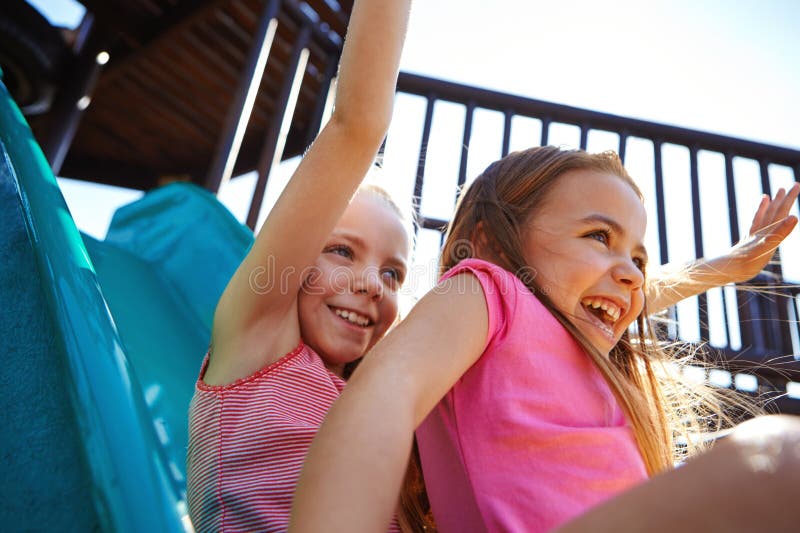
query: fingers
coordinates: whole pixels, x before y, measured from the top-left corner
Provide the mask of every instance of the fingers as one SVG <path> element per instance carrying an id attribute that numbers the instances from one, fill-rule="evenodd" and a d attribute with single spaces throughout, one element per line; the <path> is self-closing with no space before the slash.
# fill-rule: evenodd
<path id="1" fill-rule="evenodd" d="M 797 218 L 793 215 L 787 215 L 787 216 L 763 226 L 750 235 L 757 236 L 766 237 L 770 235 L 780 235 L 784 233 L 788 236 L 788 235 L 797 223 Z"/>
<path id="2" fill-rule="evenodd" d="M 752 234 L 756 233 L 757 231 L 765 225 L 764 223 L 766 219 L 765 216 L 770 204 L 770 198 L 766 195 L 762 195 L 761 201 L 754 217 L 749 233 Z"/>
<path id="3" fill-rule="evenodd" d="M 765 220 L 767 223 L 774 222 L 777 211 L 781 208 L 783 200 L 787 197 L 784 189 L 780 188 L 772 201 L 768 203 L 768 207 L 765 214 Z"/>
<path id="4" fill-rule="evenodd" d="M 786 194 L 783 189 L 779 190 L 771 204 L 767 212 L 767 220 L 775 221 L 786 217 L 789 213 L 800 192 L 800 184 L 795 183 Z"/>
<path id="5" fill-rule="evenodd" d="M 750 231 L 751 234 L 755 233 L 761 229 L 787 217 L 795 202 L 800 194 L 800 184 L 796 183 L 787 192 L 781 187 L 772 200 L 765 194 L 762 198 L 759 207 L 753 219 Z"/>
<path id="6" fill-rule="evenodd" d="M 781 222 L 779 226 L 773 231 L 773 235 L 778 238 L 782 241 L 790 234 L 797 224 L 798 220 L 794 215 L 785 217 Z"/>
<path id="7" fill-rule="evenodd" d="M 782 205 L 779 212 L 779 216 L 782 218 L 788 215 L 789 212 L 792 208 L 797 199 L 800 194 L 800 183 L 795 183 L 789 190 L 782 202 Z"/>
<path id="8" fill-rule="evenodd" d="M 771 255 L 774 250 L 789 236 L 797 224 L 798 220 L 796 216 L 787 216 L 781 220 L 773 223 L 760 229 L 757 233 L 753 234 L 755 238 L 748 252 L 751 256 L 756 253 L 755 257 L 762 257 L 767 254 Z"/>

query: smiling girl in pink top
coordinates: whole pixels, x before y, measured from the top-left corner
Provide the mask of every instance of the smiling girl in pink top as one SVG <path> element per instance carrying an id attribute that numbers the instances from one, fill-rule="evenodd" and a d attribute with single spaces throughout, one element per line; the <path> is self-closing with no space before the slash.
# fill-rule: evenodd
<path id="1" fill-rule="evenodd" d="M 683 457 L 674 441 L 683 436 L 692 452 L 692 436 L 727 419 L 713 404 L 713 391 L 688 387 L 652 333 L 644 292 L 647 255 L 643 243 L 646 219 L 640 192 L 614 153 L 595 154 L 544 147 L 514 153 L 491 165 L 462 195 L 441 256 L 444 278 L 365 359 L 328 416 L 312 446 L 295 497 L 291 522 L 295 531 L 380 531 L 388 523 L 416 427 L 425 480 L 437 525 L 442 532 L 532 532 L 552 530 L 582 516 L 568 531 L 635 531 L 726 530 L 789 530 L 799 519 L 792 500 L 800 486 L 800 424 L 791 417 L 762 418 L 746 423 L 763 434 L 737 430 L 714 449 L 674 471 L 673 465 Z M 798 192 L 794 187 L 773 231 L 785 237 L 798 221 L 785 215 Z"/>

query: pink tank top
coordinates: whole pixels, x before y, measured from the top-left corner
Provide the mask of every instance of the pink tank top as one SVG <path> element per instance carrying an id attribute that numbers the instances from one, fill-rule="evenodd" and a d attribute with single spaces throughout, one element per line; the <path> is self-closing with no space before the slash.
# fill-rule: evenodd
<path id="1" fill-rule="evenodd" d="M 551 530 L 610 497 L 646 479 L 646 469 L 625 416 L 608 384 L 576 341 L 526 287 L 512 273 L 485 261 L 470 258 L 447 272 L 444 278 L 463 272 L 473 273 L 481 283 L 487 302 L 489 318 L 488 342 L 481 357 L 461 378 L 417 429 L 417 435 L 426 485 L 436 523 L 441 532 L 535 532 Z"/>

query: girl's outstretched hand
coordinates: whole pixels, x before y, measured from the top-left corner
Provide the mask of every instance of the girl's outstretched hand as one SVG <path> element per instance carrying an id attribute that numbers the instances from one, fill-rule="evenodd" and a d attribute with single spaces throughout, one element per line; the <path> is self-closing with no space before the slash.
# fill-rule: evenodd
<path id="1" fill-rule="evenodd" d="M 797 217 L 788 215 L 800 192 L 800 184 L 796 183 L 787 192 L 780 188 L 774 198 L 764 195 L 751 225 L 749 234 L 732 247 L 726 256 L 728 260 L 728 264 L 724 271 L 729 277 L 729 282 L 741 282 L 746 281 L 757 275 L 769 262 L 772 258 L 776 249 L 791 232 L 797 224 Z"/>
<path id="2" fill-rule="evenodd" d="M 780 189 L 772 200 L 765 194 L 753 219 L 749 234 L 729 249 L 727 253 L 712 259 L 699 259 L 687 265 L 676 267 L 671 264 L 663 265 L 648 281 L 646 295 L 649 313 L 656 313 L 682 300 L 713 288 L 728 284 L 745 282 L 760 273 L 772 258 L 777 248 L 796 226 L 798 219 L 788 214 L 800 193 L 800 184 L 796 184 L 787 191 Z"/>

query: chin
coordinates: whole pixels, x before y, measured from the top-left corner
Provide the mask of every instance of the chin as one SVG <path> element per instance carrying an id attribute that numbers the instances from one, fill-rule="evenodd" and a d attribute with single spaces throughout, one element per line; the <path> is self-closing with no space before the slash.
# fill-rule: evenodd
<path id="1" fill-rule="evenodd" d="M 586 331 L 580 331 L 591 344 L 593 348 L 606 357 L 617 343 L 619 339 L 613 340 L 599 334 L 595 331 L 588 332 Z"/>
<path id="2" fill-rule="evenodd" d="M 332 351 L 326 352 L 332 354 L 332 357 L 328 357 L 327 359 L 331 364 L 340 365 L 345 365 L 357 360 L 361 358 L 366 352 L 366 350 L 351 350 L 353 351 L 336 352 Z"/>

